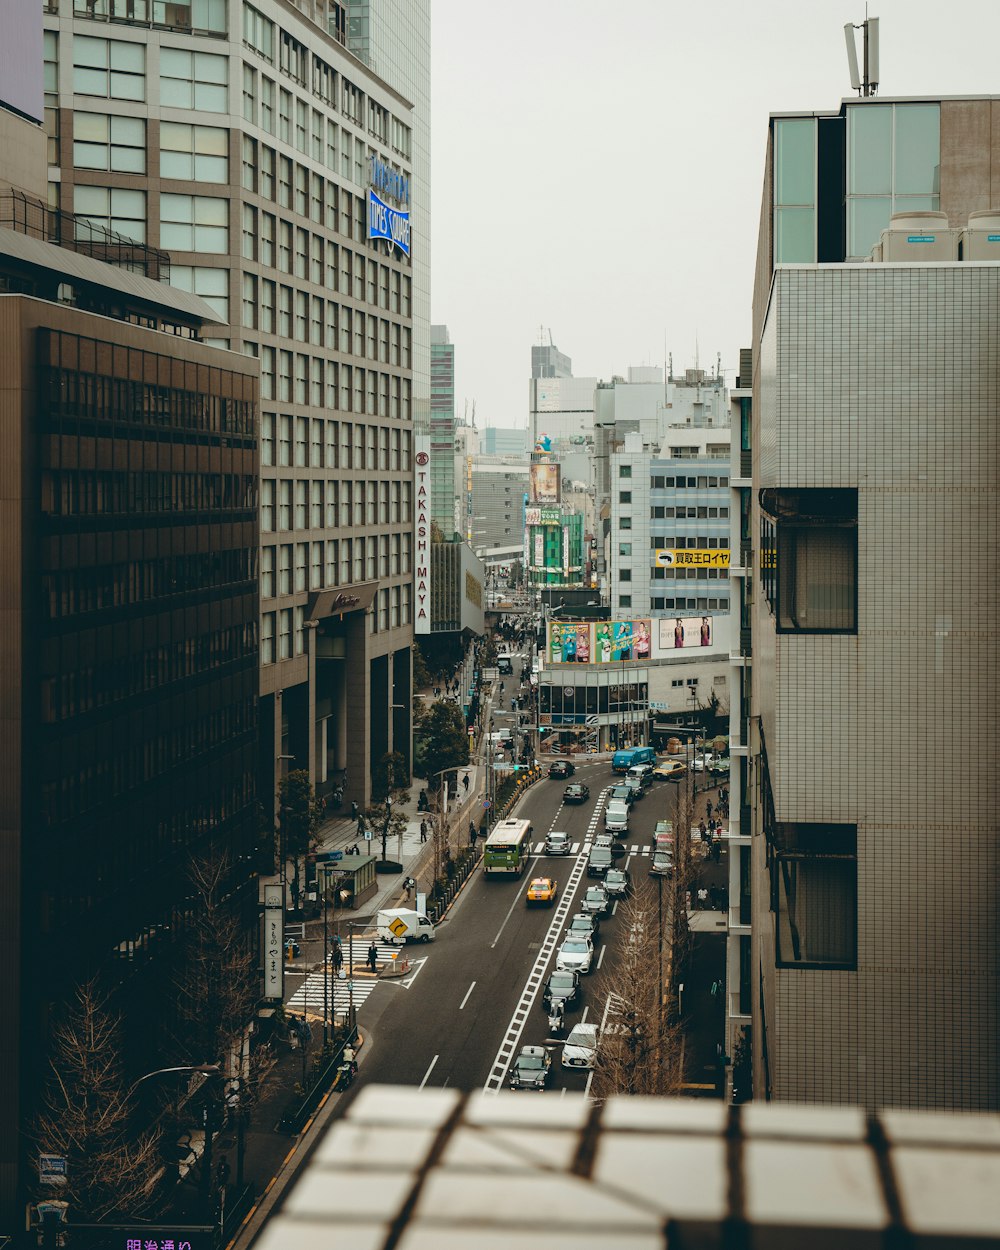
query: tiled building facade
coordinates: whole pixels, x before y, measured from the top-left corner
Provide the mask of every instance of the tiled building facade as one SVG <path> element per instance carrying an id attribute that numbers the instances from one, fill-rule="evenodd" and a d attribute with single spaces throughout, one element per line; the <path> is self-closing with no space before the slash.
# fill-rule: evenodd
<path id="1" fill-rule="evenodd" d="M 1000 266 L 968 262 L 839 264 L 878 240 L 877 233 L 901 207 L 945 212 L 948 226 L 964 228 L 971 212 L 988 208 L 997 183 L 998 155 L 984 140 L 1000 106 L 997 100 L 940 101 L 847 103 L 837 116 L 772 120 L 758 258 L 752 424 L 752 556 L 745 554 L 753 656 L 743 690 L 751 765 L 744 797 L 752 841 L 752 956 L 739 1011 L 752 1004 L 753 1094 L 759 1098 L 969 1109 L 995 1108 L 1000 1100 L 997 952 L 997 773 L 992 763 L 997 727 L 999 607 L 995 577 L 982 575 L 997 551 Z M 809 182 L 795 163 L 813 168 L 813 201 L 797 242 L 782 220 L 787 201 Z M 837 143 L 847 170 L 847 201 L 834 195 Z M 922 189 L 934 202 L 907 204 Z M 802 132 L 788 144 L 785 121 Z M 896 182 L 879 192 L 887 168 Z"/>

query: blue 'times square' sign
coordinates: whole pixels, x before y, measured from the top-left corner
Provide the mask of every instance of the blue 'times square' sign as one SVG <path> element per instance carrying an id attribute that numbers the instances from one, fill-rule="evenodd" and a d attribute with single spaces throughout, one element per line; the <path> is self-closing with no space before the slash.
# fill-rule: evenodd
<path id="1" fill-rule="evenodd" d="M 405 256 L 410 257 L 410 217 L 409 213 L 391 207 L 379 198 L 374 189 L 369 189 L 369 221 L 368 238 L 373 239 L 384 239 L 392 246 L 398 247 Z"/>

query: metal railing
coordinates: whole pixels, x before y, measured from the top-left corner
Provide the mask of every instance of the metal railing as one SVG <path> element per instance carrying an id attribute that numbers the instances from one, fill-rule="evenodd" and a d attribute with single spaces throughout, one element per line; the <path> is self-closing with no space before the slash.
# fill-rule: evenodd
<path id="1" fill-rule="evenodd" d="M 170 258 L 168 253 L 136 241 L 100 225 L 49 207 L 42 202 L 19 191 L 11 189 L 0 193 L 0 226 L 28 236 L 42 240 L 158 281 L 169 282 Z"/>

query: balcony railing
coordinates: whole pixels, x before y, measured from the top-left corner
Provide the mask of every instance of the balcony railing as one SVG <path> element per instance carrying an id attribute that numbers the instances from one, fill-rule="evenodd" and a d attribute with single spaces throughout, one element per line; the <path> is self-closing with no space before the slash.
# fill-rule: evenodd
<path id="1" fill-rule="evenodd" d="M 49 207 L 40 201 L 15 190 L 0 192 L 0 226 L 62 247 L 159 281 L 169 282 L 170 258 L 168 253 L 138 242 L 102 226 Z"/>

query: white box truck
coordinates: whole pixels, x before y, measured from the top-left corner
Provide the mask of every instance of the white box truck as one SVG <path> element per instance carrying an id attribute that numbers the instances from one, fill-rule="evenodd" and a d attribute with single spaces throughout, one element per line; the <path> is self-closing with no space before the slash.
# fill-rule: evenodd
<path id="1" fill-rule="evenodd" d="M 377 916 L 378 935 L 381 940 L 387 943 L 401 945 L 408 941 L 421 941 L 427 943 L 435 938 L 434 926 L 427 916 L 412 909 L 396 908 L 380 910 Z"/>

